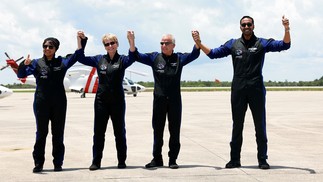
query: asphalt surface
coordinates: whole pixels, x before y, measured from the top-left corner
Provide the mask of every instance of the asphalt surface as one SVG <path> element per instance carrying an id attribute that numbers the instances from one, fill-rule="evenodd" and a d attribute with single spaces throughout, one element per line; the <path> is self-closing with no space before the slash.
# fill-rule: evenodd
<path id="1" fill-rule="evenodd" d="M 178 182 L 199 181 L 226 181 L 267 182 L 278 181 L 283 182 L 312 181 L 323 181 L 323 91 L 267 91 L 267 113 L 268 161 L 271 166 L 269 170 L 259 170 L 257 164 L 255 135 L 253 122 L 249 108 L 246 117 L 244 131 L 244 138 L 241 156 L 242 168 L 228 169 L 223 168 L 229 160 L 229 146 L 232 125 L 230 103 L 230 92 L 223 91 L 215 92 L 182 92 L 183 107 L 181 137 L 181 150 L 177 161 L 180 167 L 179 169 L 171 169 L 166 166 L 159 168 L 145 169 L 144 165 L 152 160 L 152 128 L 151 124 L 152 106 L 152 92 L 139 93 L 137 97 L 126 96 L 126 121 L 128 152 L 127 169 L 117 169 L 117 163 L 116 152 L 111 120 L 109 120 L 102 165 L 102 169 L 95 171 L 89 171 L 92 153 L 91 153 L 93 129 L 93 108 L 94 95 L 88 94 L 86 98 L 80 98 L 79 94 L 67 93 L 68 101 L 67 120 L 65 130 L 65 144 L 66 150 L 63 171 L 54 173 L 51 152 L 52 148 L 50 132 L 47 138 L 46 153 L 46 159 L 43 172 L 38 174 L 32 173 L 33 165 L 32 153 L 35 137 L 35 121 L 32 109 L 33 99 L 33 93 L 16 93 L 6 98 L 0 100 L 0 181 L 119 181 L 174 181 Z M 169 133 L 166 125 L 165 131 L 163 153 L 165 166 L 168 162 L 168 145 Z"/>

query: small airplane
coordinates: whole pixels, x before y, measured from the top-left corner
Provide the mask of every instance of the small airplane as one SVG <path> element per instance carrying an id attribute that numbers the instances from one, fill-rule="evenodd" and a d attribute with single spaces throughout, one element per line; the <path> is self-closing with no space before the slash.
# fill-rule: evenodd
<path id="1" fill-rule="evenodd" d="M 64 80 L 64 84 L 65 88 L 69 88 L 70 91 L 74 92 L 81 93 L 81 98 L 85 98 L 85 94 L 88 93 L 96 93 L 96 92 L 98 88 L 98 76 L 96 72 L 96 68 L 95 67 L 75 66 L 71 68 L 70 68 L 66 75 Z M 138 93 L 144 91 L 145 87 L 139 84 L 134 83 L 130 78 L 124 77 L 123 82 L 123 87 L 125 94 L 132 95 L 136 97 Z M 125 70 L 131 73 L 146 75 L 141 73 L 137 73 L 131 70 Z"/>
<path id="2" fill-rule="evenodd" d="M 11 65 L 8 64 L 6 65 L 1 67 L 0 70 L 1 71 L 5 69 Z M 5 54 L 9 60 L 12 60 L 6 52 L 5 53 Z M 21 60 L 22 59 L 24 58 L 22 57 L 21 57 L 18 59 L 14 61 L 17 62 Z M 8 62 L 8 61 L 7 60 L 7 62 Z"/>
<path id="3" fill-rule="evenodd" d="M 0 86 L 0 99 L 7 97 L 13 94 L 13 91 L 10 89 L 1 85 Z M 7 68 L 8 67 L 9 67 L 8 63 L 6 66 L 2 66 L 0 69 L 0 71 L 1 71 Z M 21 60 L 22 59 L 24 58 L 22 57 L 17 60 L 15 61 L 17 62 Z M 9 57 L 7 53 L 5 53 L 7 57 Z"/>
<path id="4" fill-rule="evenodd" d="M 64 79 L 64 86 L 66 91 L 76 92 L 77 93 L 81 93 L 81 98 L 86 98 L 85 93 L 96 93 L 98 86 L 98 76 L 96 72 L 96 68 L 93 68 L 85 66 L 78 66 L 76 65 L 69 69 Z M 144 91 L 145 87 L 141 85 L 135 83 L 131 80 L 125 77 L 123 80 L 123 86 L 125 94 L 132 95 L 136 97 L 138 93 Z M 33 75 L 27 76 L 29 77 L 18 79 L 23 83 L 32 85 L 36 86 L 36 81 Z M 12 59 L 6 54 L 9 59 L 7 61 L 7 66 L 10 66 L 17 75 L 18 67 L 17 61 Z M 131 72 L 129 73 L 134 73 L 142 75 L 147 75 L 144 73 L 140 73 L 130 70 L 125 70 Z"/>
<path id="5" fill-rule="evenodd" d="M 7 97 L 11 95 L 12 95 L 13 91 L 10 89 L 0 85 L 0 99 Z"/>

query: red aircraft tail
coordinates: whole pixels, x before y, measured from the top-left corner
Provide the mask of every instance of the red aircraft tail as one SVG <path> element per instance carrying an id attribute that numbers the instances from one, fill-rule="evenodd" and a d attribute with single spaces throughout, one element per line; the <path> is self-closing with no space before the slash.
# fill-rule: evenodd
<path id="1" fill-rule="evenodd" d="M 7 66 L 10 66 L 17 75 L 18 73 L 18 66 L 17 62 L 23 58 L 22 56 L 21 58 L 15 61 L 15 60 L 8 58 L 10 59 L 6 60 L 7 64 Z M 20 78 L 19 80 L 23 83 L 27 82 L 26 81 L 26 78 Z"/>
<path id="2" fill-rule="evenodd" d="M 98 77 L 96 78 L 92 91 L 89 90 L 90 85 L 93 77 L 95 75 L 96 69 L 94 66 L 93 68 L 92 68 L 87 81 L 85 87 L 84 92 L 86 93 L 90 93 L 88 92 L 92 93 L 96 93 L 98 86 Z"/>
<path id="3" fill-rule="evenodd" d="M 18 65 L 15 60 L 11 59 L 7 59 L 9 60 L 6 60 L 8 66 L 9 65 L 17 75 L 18 72 Z"/>

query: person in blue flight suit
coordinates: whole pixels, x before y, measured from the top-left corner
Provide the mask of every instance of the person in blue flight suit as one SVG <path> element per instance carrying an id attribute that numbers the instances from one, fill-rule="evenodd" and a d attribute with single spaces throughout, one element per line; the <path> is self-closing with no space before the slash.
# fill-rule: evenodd
<path id="1" fill-rule="evenodd" d="M 119 43 L 116 35 L 109 33 L 102 37 L 102 42 L 107 54 L 86 57 L 83 55 L 78 61 L 83 64 L 94 67 L 96 67 L 99 79 L 98 89 L 95 97 L 94 110 L 95 114 L 94 119 L 94 128 L 93 145 L 92 149 L 93 155 L 92 163 L 88 170 L 96 170 L 101 168 L 101 160 L 103 156 L 103 152 L 105 140 L 105 134 L 109 118 L 111 118 L 113 127 L 116 144 L 118 163 L 118 168 L 126 168 L 127 148 L 126 140 L 125 117 L 125 111 L 126 107 L 125 102 L 125 97 L 123 87 L 123 80 L 126 68 L 128 68 L 135 60 L 130 56 L 120 55 L 117 50 L 119 45 Z M 130 47 L 129 51 L 135 52 L 134 35 L 133 31 L 127 31 L 127 36 Z"/>
<path id="2" fill-rule="evenodd" d="M 195 45 L 191 53 L 174 53 L 175 43 L 175 38 L 171 33 L 163 35 L 160 43 L 161 49 L 161 53 L 157 52 L 147 53 L 143 54 L 138 52 L 138 49 L 134 54 L 137 56 L 136 61 L 151 66 L 154 78 L 154 93 L 152 122 L 154 139 L 153 150 L 153 160 L 144 167 L 149 168 L 163 166 L 162 150 L 163 142 L 163 136 L 166 119 L 167 116 L 170 136 L 169 143 L 169 150 L 168 154 L 169 158 L 169 167 L 176 170 L 179 166 L 176 162 L 180 149 L 180 133 L 182 109 L 182 105 L 180 87 L 181 76 L 183 67 L 199 57 L 200 53 L 199 46 Z"/>
<path id="3" fill-rule="evenodd" d="M 42 172 L 45 159 L 45 148 L 48 131 L 49 120 L 51 121 L 52 141 L 53 148 L 52 153 L 53 157 L 54 171 L 61 171 L 63 163 L 65 150 L 64 142 L 64 132 L 66 116 L 67 100 L 63 80 L 68 69 L 77 62 L 79 55 L 83 54 L 85 45 L 87 40 L 84 36 L 82 31 L 77 31 L 78 49 L 70 56 L 65 58 L 60 56 L 56 57 L 54 56 L 59 47 L 60 43 L 58 39 L 51 37 L 45 39 L 42 44 L 43 50 L 43 57 L 38 59 L 31 60 L 29 54 L 26 60 L 21 63 L 18 68 L 18 72 L 17 76 L 20 78 L 24 78 L 29 75 L 33 74 L 36 79 L 37 86 L 35 91 L 33 107 L 36 120 L 36 140 L 33 152 L 33 157 L 35 166 L 33 169 L 33 173 Z"/>
<path id="4" fill-rule="evenodd" d="M 264 62 L 265 53 L 281 51 L 289 49 L 291 44 L 289 20 L 283 16 L 282 21 L 285 31 L 283 40 L 279 40 L 259 38 L 255 36 L 254 31 L 255 26 L 253 17 L 248 16 L 243 16 L 240 20 L 240 28 L 242 32 L 241 38 L 229 40 L 223 45 L 218 48 L 211 49 L 202 44 L 198 31 L 193 34 L 193 37 L 196 43 L 208 57 L 212 59 L 216 58 L 220 58 L 231 55 L 233 64 L 234 72 L 231 89 L 231 104 L 233 125 L 231 142 L 230 143 L 231 149 L 230 156 L 231 160 L 226 164 L 225 168 L 235 168 L 241 166 L 240 159 L 241 148 L 243 139 L 242 133 L 245 115 L 248 105 L 252 113 L 256 132 L 258 167 L 261 169 L 268 169 L 271 167 L 267 162 L 267 143 L 266 124 L 265 101 L 266 90 L 263 81 L 262 70 Z"/>

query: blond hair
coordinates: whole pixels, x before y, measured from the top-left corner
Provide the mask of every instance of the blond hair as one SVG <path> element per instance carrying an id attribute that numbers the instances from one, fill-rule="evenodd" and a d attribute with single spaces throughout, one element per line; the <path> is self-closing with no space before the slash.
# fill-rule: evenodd
<path id="1" fill-rule="evenodd" d="M 117 43 L 118 45 L 118 39 L 116 35 L 111 33 L 106 33 L 108 34 L 103 35 L 102 40 L 103 45 L 105 43 L 104 40 L 109 40 Z"/>

